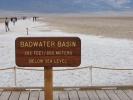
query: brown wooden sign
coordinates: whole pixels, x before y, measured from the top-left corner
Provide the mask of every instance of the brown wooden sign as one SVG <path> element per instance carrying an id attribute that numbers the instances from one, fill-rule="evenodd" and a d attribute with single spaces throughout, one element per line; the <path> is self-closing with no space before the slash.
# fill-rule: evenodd
<path id="1" fill-rule="evenodd" d="M 20 37 L 16 39 L 15 43 L 16 61 L 16 65 L 22 67 L 43 67 L 47 66 L 56 67 L 75 67 L 80 65 L 81 61 L 81 43 L 80 38 L 76 37 Z"/>

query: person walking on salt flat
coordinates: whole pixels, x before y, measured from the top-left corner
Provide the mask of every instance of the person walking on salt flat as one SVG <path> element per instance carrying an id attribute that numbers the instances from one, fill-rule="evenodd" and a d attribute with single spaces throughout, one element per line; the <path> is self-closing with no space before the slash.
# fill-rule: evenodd
<path id="1" fill-rule="evenodd" d="M 14 26 L 16 21 L 14 17 L 13 19 L 13 24 Z"/>
<path id="2" fill-rule="evenodd" d="M 6 31 L 7 33 L 7 29 L 9 31 L 10 30 L 9 27 L 9 22 L 6 16 L 5 25 Z"/>

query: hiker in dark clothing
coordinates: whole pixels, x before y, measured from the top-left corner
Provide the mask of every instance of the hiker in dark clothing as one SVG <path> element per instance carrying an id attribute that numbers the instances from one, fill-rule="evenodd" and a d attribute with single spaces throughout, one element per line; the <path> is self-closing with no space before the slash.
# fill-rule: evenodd
<path id="1" fill-rule="evenodd" d="M 6 16 L 5 25 L 6 31 L 7 33 L 7 29 L 9 31 L 10 30 L 9 27 L 9 22 Z"/>
<path id="2" fill-rule="evenodd" d="M 33 23 L 34 21 L 34 16 L 33 18 Z"/>
<path id="3" fill-rule="evenodd" d="M 11 16 L 11 23 L 13 19 Z"/>

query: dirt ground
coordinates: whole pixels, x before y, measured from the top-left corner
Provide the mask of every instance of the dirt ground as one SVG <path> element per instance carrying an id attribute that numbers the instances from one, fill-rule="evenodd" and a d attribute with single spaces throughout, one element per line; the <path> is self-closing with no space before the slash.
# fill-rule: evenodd
<path id="1" fill-rule="evenodd" d="M 91 35 L 101 36 L 105 37 L 120 38 L 133 39 L 133 17 L 129 16 L 99 16 L 81 15 L 47 15 L 49 16 L 44 16 L 44 19 L 39 19 L 39 21 L 47 23 L 47 25 L 53 28 L 59 29 L 66 32 L 73 33 L 77 33 Z"/>

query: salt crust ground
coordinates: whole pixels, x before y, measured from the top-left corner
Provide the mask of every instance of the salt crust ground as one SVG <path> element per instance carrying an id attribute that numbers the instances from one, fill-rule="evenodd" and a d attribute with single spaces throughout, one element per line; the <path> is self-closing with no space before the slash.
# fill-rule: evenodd
<path id="1" fill-rule="evenodd" d="M 71 34 L 63 32 L 59 30 L 53 29 L 49 27 L 44 23 L 34 22 L 31 20 L 18 20 L 18 21 L 14 27 L 10 21 L 10 30 L 9 32 L 5 32 L 5 28 L 4 23 L 0 23 L 0 68 L 3 68 L 15 66 L 15 39 L 18 37 L 27 37 L 26 27 L 27 28 L 29 29 L 29 37 L 33 36 L 38 37 L 48 37 L 52 36 L 56 37 L 61 36 L 75 36 L 80 37 L 82 45 L 81 64 L 79 67 L 88 66 L 92 65 L 93 66 L 97 66 L 113 68 L 133 68 L 133 40 L 121 39 L 106 38 L 95 36 L 89 35 L 75 34 Z M 93 85 L 132 85 L 133 83 L 133 71 L 129 70 L 130 71 L 114 71 L 97 69 L 93 69 Z M 57 72 L 53 72 L 53 85 L 56 86 L 85 86 L 89 85 L 89 69 L 81 69 L 83 70 L 69 71 Z M 17 70 L 17 86 L 44 86 L 43 82 L 44 78 L 43 72 L 31 71 Z M 13 71 L 11 70 L 8 70 L 4 71 L 0 71 L 0 86 L 13 86 Z"/>

